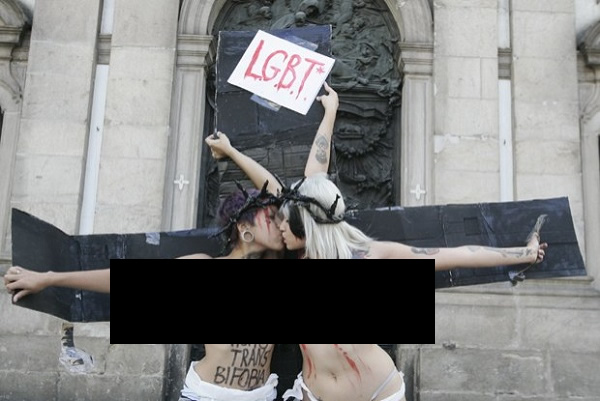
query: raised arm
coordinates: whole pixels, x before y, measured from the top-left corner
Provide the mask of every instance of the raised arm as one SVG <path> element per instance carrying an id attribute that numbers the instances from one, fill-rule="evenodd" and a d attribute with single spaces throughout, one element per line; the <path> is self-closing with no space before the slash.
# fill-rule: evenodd
<path id="1" fill-rule="evenodd" d="M 338 94 L 325 82 L 324 87 L 328 94 L 316 98 L 321 102 L 325 110 L 324 116 L 321 122 L 314 139 L 305 169 L 305 176 L 308 177 L 320 173 L 327 173 L 330 159 L 331 147 L 331 142 L 336 115 L 339 104 Z"/>
<path id="2" fill-rule="evenodd" d="M 277 180 L 267 169 L 251 158 L 245 155 L 232 146 L 228 138 L 225 134 L 218 132 L 216 138 L 212 135 L 205 139 L 206 144 L 211 148 L 212 156 L 216 159 L 220 159 L 224 157 L 229 157 L 249 178 L 258 189 L 262 188 L 265 182 L 268 181 L 267 190 L 276 195 L 282 188 Z"/>
<path id="3" fill-rule="evenodd" d="M 65 287 L 106 293 L 110 293 L 110 269 L 70 272 L 54 272 L 50 271 L 42 273 L 28 270 L 18 266 L 12 266 L 7 272 L 4 277 L 5 285 L 10 292 L 19 291 L 14 297 L 15 302 L 29 294 L 38 292 L 50 286 Z"/>

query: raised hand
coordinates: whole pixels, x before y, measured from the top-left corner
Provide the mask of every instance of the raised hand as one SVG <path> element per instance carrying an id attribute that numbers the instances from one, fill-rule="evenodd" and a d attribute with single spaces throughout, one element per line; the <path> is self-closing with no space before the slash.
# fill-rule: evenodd
<path id="1" fill-rule="evenodd" d="M 212 156 L 217 160 L 222 158 L 231 156 L 231 152 L 233 148 L 227 136 L 223 133 L 219 131 L 216 134 L 208 136 L 205 140 L 205 143 L 210 147 Z"/>

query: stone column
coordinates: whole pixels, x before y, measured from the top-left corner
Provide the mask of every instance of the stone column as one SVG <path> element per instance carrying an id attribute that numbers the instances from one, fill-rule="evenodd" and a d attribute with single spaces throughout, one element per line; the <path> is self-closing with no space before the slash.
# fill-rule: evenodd
<path id="1" fill-rule="evenodd" d="M 4 111 L 2 126 L 2 141 L 0 147 L 0 177 L 0 259 L 11 259 L 11 232 L 10 234 L 11 204 L 10 200 L 12 192 L 13 172 L 17 149 L 17 144 L 21 113 L 13 110 L 11 111 Z"/>
<path id="2" fill-rule="evenodd" d="M 583 236 L 583 226 L 580 133 L 576 54 L 575 9 L 574 0 L 550 1 L 513 0 L 511 12 L 513 55 L 513 93 L 516 194 L 516 200 L 523 199 L 568 196 L 577 233 L 580 240 Z"/>
<path id="3" fill-rule="evenodd" d="M 600 47 L 600 23 L 596 23 L 586 34 L 582 46 L 579 83 L 580 102 L 581 148 L 583 187 L 583 203 L 585 219 L 585 251 L 586 267 L 589 275 L 595 278 L 594 286 L 600 290 L 600 249 L 597 245 L 600 241 L 600 180 Z"/>
<path id="4" fill-rule="evenodd" d="M 420 367 L 419 363 L 421 350 L 421 344 L 397 344 L 397 352 L 396 365 L 400 371 L 404 374 L 404 380 L 406 388 L 406 400 L 419 400 L 419 387 Z"/>
<path id="5" fill-rule="evenodd" d="M 22 35 L 22 31 L 25 24 L 25 16 L 21 9 L 11 1 L 0 4 L 0 107 L 3 113 L 0 137 L 0 197 L 0 259 L 10 259 L 10 203 L 12 191 L 13 173 L 17 149 L 17 142 L 21 116 L 22 80 L 16 81 L 11 66 L 13 60 L 12 51 L 18 44 Z"/>
<path id="6" fill-rule="evenodd" d="M 26 76 L 13 185 L 12 206 L 26 210 L 70 233 L 76 232 L 78 223 L 83 172 L 88 130 L 89 109 L 92 95 L 92 79 L 95 68 L 95 55 L 101 0 L 83 0 L 74 2 L 69 0 L 36 1 L 34 13 L 37 17 L 33 25 Z"/>
<path id="7" fill-rule="evenodd" d="M 95 225 L 94 232 L 140 232 L 160 229 L 161 225 L 169 127 L 169 122 L 173 80 L 179 3 L 159 0 L 129 0 L 115 2 L 113 35 L 112 34 L 104 129 L 99 174 Z"/>
<path id="8" fill-rule="evenodd" d="M 403 73 L 401 130 L 401 151 L 402 171 L 395 175 L 401 179 L 401 204 L 405 206 L 420 206 L 433 203 L 433 183 L 432 179 L 433 163 L 433 92 L 432 88 L 433 46 L 428 44 L 401 43 L 400 69 Z"/>
<path id="9" fill-rule="evenodd" d="M 190 360 L 191 344 L 167 344 L 167 363 L 165 375 L 164 394 L 164 401 L 178 401 L 182 390 Z"/>
<path id="10" fill-rule="evenodd" d="M 435 14 L 435 105 L 435 200 L 437 204 L 497 201 L 500 196 L 498 132 L 498 0 L 479 0 L 464 2 L 449 0 L 436 1 Z"/>
<path id="11" fill-rule="evenodd" d="M 171 136 L 169 141 L 168 162 L 165 181 L 165 187 L 163 221 L 163 230 L 169 230 L 188 229 L 196 226 L 201 168 L 201 160 L 204 131 L 206 74 L 205 73 L 206 59 L 213 36 L 207 35 L 186 35 L 180 34 L 178 38 L 177 53 L 177 67 L 174 86 L 174 97 L 171 110 Z"/>
<path id="12" fill-rule="evenodd" d="M 581 153 L 583 169 L 582 173 L 583 181 L 583 204 L 585 220 L 585 247 L 581 249 L 585 253 L 586 268 L 589 275 L 595 278 L 594 285 L 600 291 L 600 247 L 598 247 L 600 240 L 600 166 L 599 158 L 600 148 L 599 144 L 600 136 L 600 82 L 596 82 L 594 89 L 593 103 L 595 108 L 593 115 L 583 115 L 581 123 Z M 596 76 L 600 77 L 599 66 L 595 66 Z"/>

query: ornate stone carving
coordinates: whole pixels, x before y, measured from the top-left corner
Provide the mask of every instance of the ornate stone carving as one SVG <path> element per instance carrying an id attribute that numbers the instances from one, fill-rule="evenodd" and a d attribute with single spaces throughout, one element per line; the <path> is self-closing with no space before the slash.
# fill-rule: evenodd
<path id="1" fill-rule="evenodd" d="M 331 24 L 333 28 L 332 52 L 336 62 L 331 75 L 332 86 L 340 93 L 340 109 L 334 133 L 335 158 L 331 171 L 348 199 L 349 206 L 361 208 L 389 205 L 393 203 L 393 165 L 400 162 L 393 159 L 394 149 L 399 138 L 394 138 L 394 132 L 398 132 L 399 109 L 401 97 L 401 76 L 397 68 L 399 53 L 399 33 L 389 10 L 382 0 L 235 0 L 229 2 L 222 8 L 214 26 L 213 35 L 217 34 L 219 30 L 265 30 L 314 25 Z M 285 168 L 298 169 L 294 165 Z"/>

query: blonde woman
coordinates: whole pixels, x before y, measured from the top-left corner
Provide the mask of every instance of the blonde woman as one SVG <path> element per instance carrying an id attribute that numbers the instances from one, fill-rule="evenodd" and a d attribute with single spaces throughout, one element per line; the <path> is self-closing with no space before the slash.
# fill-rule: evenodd
<path id="1" fill-rule="evenodd" d="M 284 202 L 279 211 L 280 219 L 279 227 L 282 233 L 283 240 L 289 250 L 304 250 L 304 258 L 314 259 L 435 259 L 435 270 L 448 270 L 459 267 L 471 268 L 538 263 L 543 261 L 547 244 L 540 243 L 539 232 L 533 231 L 525 247 L 500 248 L 472 245 L 449 248 L 425 248 L 413 247 L 396 242 L 377 241 L 369 237 L 360 230 L 344 221 L 345 205 L 341 192 L 334 183 L 327 179 L 324 174 L 317 174 L 294 184 L 283 198 Z"/>

